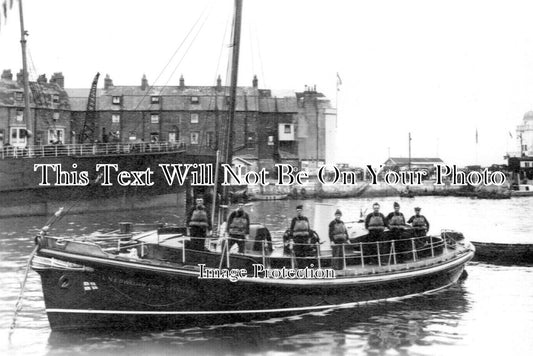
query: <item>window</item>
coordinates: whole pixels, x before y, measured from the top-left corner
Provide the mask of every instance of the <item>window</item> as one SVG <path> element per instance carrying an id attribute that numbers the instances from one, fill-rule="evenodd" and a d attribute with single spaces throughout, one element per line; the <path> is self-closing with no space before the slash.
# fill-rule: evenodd
<path id="1" fill-rule="evenodd" d="M 214 132 L 207 132 L 206 135 L 206 146 L 211 147 L 214 143 Z"/>
<path id="2" fill-rule="evenodd" d="M 52 102 L 55 103 L 59 103 L 59 95 L 55 94 L 53 94 L 52 97 Z"/>
<path id="3" fill-rule="evenodd" d="M 291 125 L 289 124 L 285 124 L 284 127 L 284 133 L 286 134 L 290 134 L 291 132 Z"/>
<path id="4" fill-rule="evenodd" d="M 176 142 L 176 133 L 174 132 L 169 132 L 168 139 L 168 141 L 173 143 Z"/>
<path id="5" fill-rule="evenodd" d="M 112 114 L 112 123 L 120 123 L 120 114 Z"/>
<path id="6" fill-rule="evenodd" d="M 274 136 L 268 136 L 268 144 L 269 146 L 274 145 Z"/>
<path id="7" fill-rule="evenodd" d="M 53 115 L 53 120 L 55 121 L 59 120 L 60 116 L 59 112 L 54 112 Z"/>
<path id="8" fill-rule="evenodd" d="M 252 148 L 255 143 L 255 133 L 247 133 L 247 137 L 246 144 L 248 148 Z"/>
<path id="9" fill-rule="evenodd" d="M 23 121 L 23 110 L 17 110 L 16 115 L 16 121 L 21 122 Z"/>
<path id="10" fill-rule="evenodd" d="M 190 133 L 190 143 L 196 145 L 199 143 L 199 132 L 194 131 Z"/>
<path id="11" fill-rule="evenodd" d="M 16 127 L 14 128 L 10 128 L 10 133 L 11 133 L 10 137 L 10 142 L 11 146 L 20 147 L 24 147 L 26 144 L 26 132 L 25 128 L 22 128 Z"/>
<path id="12" fill-rule="evenodd" d="M 151 96 L 151 104 L 159 104 L 160 102 L 160 97 L 158 96 Z"/>
<path id="13" fill-rule="evenodd" d="M 23 93 L 21 92 L 15 92 L 15 100 L 18 101 L 22 101 L 23 99 Z"/>
<path id="14" fill-rule="evenodd" d="M 159 133 L 155 132 L 152 132 L 150 135 L 150 142 L 154 144 L 159 142 Z"/>
<path id="15" fill-rule="evenodd" d="M 121 97 L 119 96 L 113 96 L 112 99 L 112 103 L 118 105 L 122 104 L 121 103 Z"/>
<path id="16" fill-rule="evenodd" d="M 199 102 L 199 97 L 197 96 L 192 96 L 191 99 L 191 103 L 194 104 L 198 104 Z"/>
<path id="17" fill-rule="evenodd" d="M 151 114 L 150 116 L 150 120 L 152 124 L 158 124 L 159 122 L 159 114 Z"/>
<path id="18" fill-rule="evenodd" d="M 195 113 L 192 113 L 191 116 L 191 121 L 189 122 L 194 123 L 198 123 L 199 121 L 199 114 Z"/>
<path id="19" fill-rule="evenodd" d="M 48 139 L 49 143 L 57 143 L 61 144 L 64 143 L 64 130 L 62 129 L 51 129 L 49 130 L 48 131 Z"/>

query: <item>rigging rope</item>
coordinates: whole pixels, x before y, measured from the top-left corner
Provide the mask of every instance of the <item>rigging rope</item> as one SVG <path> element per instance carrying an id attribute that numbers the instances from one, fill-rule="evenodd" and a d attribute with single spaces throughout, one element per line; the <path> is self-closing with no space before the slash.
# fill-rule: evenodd
<path id="1" fill-rule="evenodd" d="M 133 111 L 136 111 L 142 103 L 143 101 L 156 85 L 156 84 L 176 55 L 196 28 L 198 24 L 208 9 L 211 10 L 213 3 L 209 4 L 211 5 L 206 5 L 201 13 L 195 22 L 167 62 L 154 81 L 149 87 L 145 94 L 140 99 Z M 168 81 L 161 87 L 160 95 L 162 95 L 166 88 L 168 83 L 172 77 L 177 68 L 172 72 L 172 74 Z M 136 125 L 133 131 L 137 131 L 141 123 L 144 125 L 144 120 Z M 151 109 L 153 104 L 150 103 L 149 109 Z M 180 60 L 179 65 L 182 60 Z M 205 18 L 204 21 L 205 24 Z"/>
<path id="2" fill-rule="evenodd" d="M 26 284 L 28 275 L 30 270 L 31 262 L 33 258 L 39 249 L 39 245 L 36 245 L 30 255 L 26 264 L 26 268 L 23 280 L 21 284 L 21 288 L 15 305 L 15 309 L 13 318 L 12 322 L 10 326 L 8 338 L 11 340 L 12 333 L 13 333 L 16 326 L 16 322 L 18 314 L 22 309 L 22 300 L 25 289 Z"/>

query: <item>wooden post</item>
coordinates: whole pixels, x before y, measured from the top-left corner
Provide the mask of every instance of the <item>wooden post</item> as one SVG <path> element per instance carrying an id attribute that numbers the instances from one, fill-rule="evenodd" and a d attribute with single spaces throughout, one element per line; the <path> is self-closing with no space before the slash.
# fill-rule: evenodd
<path id="1" fill-rule="evenodd" d="M 414 238 L 411 238 L 412 248 L 413 261 L 416 261 L 417 260 L 416 255 L 416 249 L 415 245 Z"/>
<path id="2" fill-rule="evenodd" d="M 378 266 L 381 267 L 381 262 L 380 249 L 379 242 L 376 242 L 377 250 Z"/>
<path id="3" fill-rule="evenodd" d="M 360 248 L 361 264 L 362 268 L 366 267 L 364 265 L 364 258 L 363 245 L 361 241 L 360 243 Z"/>
<path id="4" fill-rule="evenodd" d="M 320 245 L 317 241 L 316 245 L 317 257 L 318 269 L 321 269 L 321 264 L 320 249 Z"/>
<path id="5" fill-rule="evenodd" d="M 342 243 L 342 247 L 343 259 L 343 269 L 346 269 L 346 262 L 345 249 L 345 245 L 346 244 Z"/>

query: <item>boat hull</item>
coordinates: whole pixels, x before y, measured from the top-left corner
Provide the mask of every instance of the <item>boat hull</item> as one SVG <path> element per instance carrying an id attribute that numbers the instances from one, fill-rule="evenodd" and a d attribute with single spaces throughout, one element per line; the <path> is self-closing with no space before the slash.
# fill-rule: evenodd
<path id="1" fill-rule="evenodd" d="M 472 252 L 461 257 L 437 266 L 400 271 L 393 273 L 379 273 L 362 276 L 343 276 L 332 279 L 278 280 L 262 278 L 245 278 L 233 283 L 227 279 L 198 279 L 199 273 L 190 268 L 186 269 L 175 268 L 171 269 L 132 263 L 125 263 L 96 258 L 86 258 L 82 263 L 92 271 L 77 271 L 54 269 L 36 269 L 41 276 L 46 309 L 52 330 L 65 330 L 94 328 L 159 329 L 183 326 L 191 326 L 263 319 L 339 307 L 394 300 L 439 290 L 448 287 L 459 279 L 466 263 L 473 256 Z"/>
<path id="2" fill-rule="evenodd" d="M 533 264 L 533 244 L 512 244 L 498 243 L 476 242 L 472 242 L 476 248 L 475 260 L 493 264 L 506 265 L 516 265 Z"/>

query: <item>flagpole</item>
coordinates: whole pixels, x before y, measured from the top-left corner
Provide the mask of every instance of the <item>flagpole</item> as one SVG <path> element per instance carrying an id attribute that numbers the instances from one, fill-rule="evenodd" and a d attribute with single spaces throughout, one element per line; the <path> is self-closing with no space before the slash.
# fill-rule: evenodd
<path id="1" fill-rule="evenodd" d="M 26 49 L 27 39 L 26 41 L 27 32 L 24 27 L 23 8 L 22 0 L 19 0 L 19 13 L 20 21 L 21 41 L 20 39 L 22 53 L 23 75 L 24 99 L 24 119 L 26 122 L 27 133 L 25 139 L 26 137 L 26 146 L 30 146 L 30 138 L 32 134 L 32 127 L 30 107 L 29 86 L 29 82 L 27 66 Z"/>

